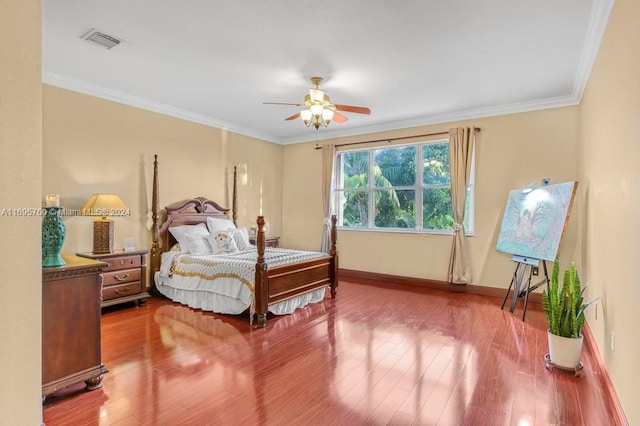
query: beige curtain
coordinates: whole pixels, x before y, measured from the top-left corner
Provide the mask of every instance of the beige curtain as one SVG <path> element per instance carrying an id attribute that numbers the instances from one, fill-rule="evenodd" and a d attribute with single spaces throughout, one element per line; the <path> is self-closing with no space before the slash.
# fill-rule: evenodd
<path id="1" fill-rule="evenodd" d="M 455 128 L 449 130 L 449 146 L 452 208 L 454 216 L 454 232 L 448 273 L 449 281 L 455 284 L 466 284 L 471 282 L 471 268 L 464 226 L 464 219 L 467 189 L 469 183 L 476 128 Z"/>
<path id="2" fill-rule="evenodd" d="M 330 221 L 332 213 L 333 201 L 333 195 L 334 163 L 336 150 L 335 149 L 335 145 L 323 145 L 322 150 L 322 193 L 323 213 L 324 217 L 323 224 L 323 230 L 321 244 L 321 251 L 328 253 L 331 247 L 331 234 Z"/>

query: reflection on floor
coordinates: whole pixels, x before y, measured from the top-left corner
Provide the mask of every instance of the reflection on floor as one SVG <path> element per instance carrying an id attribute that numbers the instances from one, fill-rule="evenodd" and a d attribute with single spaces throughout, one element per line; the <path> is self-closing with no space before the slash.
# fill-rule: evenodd
<path id="1" fill-rule="evenodd" d="M 546 371 L 543 358 L 547 350 L 545 320 L 538 306 L 530 303 L 526 321 L 500 308 L 501 299 L 399 286 L 390 288 L 342 282 L 336 300 L 327 299 L 286 316 L 270 317 L 266 329 L 250 330 L 248 315 L 228 316 L 197 311 L 159 298 L 151 298 L 146 307 L 124 306 L 103 311 L 103 361 L 110 370 L 105 376 L 102 389 L 87 392 L 75 385 L 55 394 L 44 402 L 44 420 L 47 425 L 85 425 L 313 424 L 484 425 L 609 424 L 613 410 L 602 401 L 602 380 L 588 351 L 583 359 L 585 376 L 579 379 L 561 370 Z"/>

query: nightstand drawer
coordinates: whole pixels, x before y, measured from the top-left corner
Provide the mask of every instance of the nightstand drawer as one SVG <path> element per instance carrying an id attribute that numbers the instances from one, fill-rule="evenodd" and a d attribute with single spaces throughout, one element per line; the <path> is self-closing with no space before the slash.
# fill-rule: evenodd
<path id="1" fill-rule="evenodd" d="M 133 281 L 140 281 L 141 276 L 141 272 L 139 268 L 135 269 L 125 269 L 112 272 L 107 272 L 103 273 L 103 286 L 105 287 L 113 285 L 121 284 Z"/>
<path id="2" fill-rule="evenodd" d="M 121 256 L 114 258 L 104 258 L 100 260 L 109 264 L 103 271 L 110 271 L 131 268 L 139 268 L 141 265 L 141 255 L 132 255 L 130 256 Z"/>
<path id="3" fill-rule="evenodd" d="M 125 284 L 115 285 L 107 287 L 103 287 L 102 294 L 102 300 L 106 301 L 140 293 L 141 289 L 141 285 L 140 282 L 130 282 Z"/>
<path id="4" fill-rule="evenodd" d="M 149 295 L 147 292 L 147 261 L 148 251 L 144 250 L 138 250 L 127 252 L 121 251 L 101 254 L 97 253 L 78 253 L 78 256 L 84 257 L 105 262 L 108 266 L 104 269 L 102 274 L 103 280 L 103 290 L 101 307 L 105 307 L 122 303 L 135 301 L 140 306 L 144 306 Z"/>

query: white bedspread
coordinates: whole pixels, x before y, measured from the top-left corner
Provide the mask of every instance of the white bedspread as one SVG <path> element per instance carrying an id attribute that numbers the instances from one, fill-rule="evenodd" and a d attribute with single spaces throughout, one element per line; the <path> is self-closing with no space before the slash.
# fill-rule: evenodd
<path id="1" fill-rule="evenodd" d="M 174 251 L 162 253 L 161 269 L 154 276 L 157 290 L 172 300 L 198 309 L 227 314 L 239 314 L 249 309 L 253 312 L 253 291 L 257 253 L 255 246 L 250 249 L 231 254 L 195 256 Z M 269 248 L 265 253 L 265 261 L 270 266 L 275 266 L 303 261 L 325 256 L 326 253 L 301 251 L 278 248 Z M 321 301 L 324 297 L 325 287 L 269 306 L 269 311 L 277 315 L 290 314 L 296 309 L 307 304 Z"/>

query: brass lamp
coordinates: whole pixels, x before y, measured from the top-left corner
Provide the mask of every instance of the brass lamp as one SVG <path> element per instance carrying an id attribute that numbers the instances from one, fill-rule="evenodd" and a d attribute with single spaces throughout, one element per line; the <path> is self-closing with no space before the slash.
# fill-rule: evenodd
<path id="1" fill-rule="evenodd" d="M 82 215 L 97 216 L 101 218 L 94 221 L 93 238 L 93 254 L 103 254 L 113 252 L 114 228 L 114 222 L 107 217 L 110 216 L 122 216 L 127 210 L 124 204 L 117 194 L 93 194 L 89 200 L 85 204 L 82 209 Z"/>

